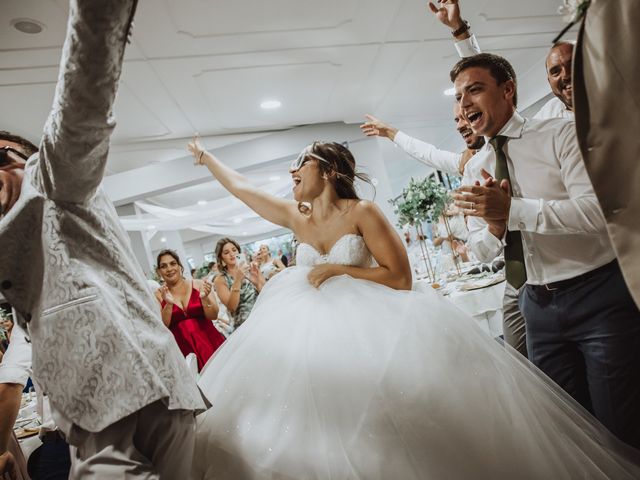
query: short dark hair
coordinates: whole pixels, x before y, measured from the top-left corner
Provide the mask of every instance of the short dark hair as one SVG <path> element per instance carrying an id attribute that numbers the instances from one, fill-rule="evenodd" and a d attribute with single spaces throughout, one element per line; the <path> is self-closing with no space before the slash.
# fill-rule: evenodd
<path id="1" fill-rule="evenodd" d="M 0 130 L 0 140 L 12 142 L 17 144 L 21 146 L 27 156 L 31 156 L 38 151 L 38 147 L 26 139 L 20 136 L 12 134 L 8 131 Z"/>
<path id="2" fill-rule="evenodd" d="M 513 100 L 514 106 L 517 106 L 517 80 L 515 72 L 511 64 L 504 58 L 500 56 L 488 53 L 482 53 L 468 57 L 462 58 L 453 68 L 450 73 L 450 78 L 453 83 L 458 75 L 463 71 L 469 68 L 476 67 L 487 69 L 490 73 L 492 77 L 496 80 L 498 85 L 500 85 L 510 80 L 514 81 L 515 89 Z"/>

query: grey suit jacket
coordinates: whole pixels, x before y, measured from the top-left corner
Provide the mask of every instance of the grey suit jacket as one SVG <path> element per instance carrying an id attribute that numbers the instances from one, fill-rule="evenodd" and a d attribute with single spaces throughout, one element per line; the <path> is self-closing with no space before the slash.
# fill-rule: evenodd
<path id="1" fill-rule="evenodd" d="M 27 161 L 20 199 L 0 222 L 0 289 L 17 311 L 19 323 L 28 330 L 33 346 L 33 369 L 36 382 L 49 397 L 57 424 L 77 426 L 95 432 L 155 401 L 163 399 L 170 409 L 196 410 L 204 407 L 200 394 L 172 335 L 161 321 L 157 303 L 130 248 L 128 236 L 120 224 L 114 207 L 99 186 L 103 176 L 111 134 L 115 125 L 111 113 L 121 69 L 127 34 L 135 7 L 134 0 L 76 0 L 71 2 L 70 19 L 52 111 L 45 126 L 40 152 Z"/>
<path id="2" fill-rule="evenodd" d="M 626 281 L 637 305 L 640 305 L 640 91 L 640 57 L 637 50 L 640 40 L 640 6 L 637 0 L 592 0 L 581 29 L 574 61 L 574 102 L 577 133 L 586 166 L 597 196 L 607 221 L 608 231 Z"/>

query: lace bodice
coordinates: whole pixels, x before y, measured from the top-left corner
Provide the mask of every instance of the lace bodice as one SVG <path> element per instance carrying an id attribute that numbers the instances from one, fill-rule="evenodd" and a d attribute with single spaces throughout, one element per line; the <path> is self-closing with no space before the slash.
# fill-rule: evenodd
<path id="1" fill-rule="evenodd" d="M 300 243 L 297 250 L 296 259 L 297 265 L 304 266 L 311 266 L 322 263 L 326 263 L 365 267 L 371 266 L 373 262 L 371 254 L 367 248 L 362 236 L 354 234 L 346 234 L 336 241 L 329 252 L 325 255 L 321 254 L 312 246 L 306 243 Z"/>

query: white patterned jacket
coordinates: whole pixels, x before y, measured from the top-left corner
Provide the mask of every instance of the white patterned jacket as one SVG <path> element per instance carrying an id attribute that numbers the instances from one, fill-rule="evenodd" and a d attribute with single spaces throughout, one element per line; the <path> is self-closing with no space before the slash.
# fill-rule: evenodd
<path id="1" fill-rule="evenodd" d="M 120 224 L 114 207 L 100 187 L 108 154 L 110 137 L 115 125 L 111 112 L 120 75 L 127 36 L 136 4 L 135 0 L 76 0 L 71 2 L 69 23 L 52 110 L 45 126 L 39 154 L 32 156 L 26 164 L 20 199 L 0 222 L 0 290 L 18 312 L 18 322 L 27 329 L 33 344 L 33 373 L 38 386 L 49 396 L 56 422 L 60 427 L 73 424 L 94 433 L 157 400 L 163 399 L 170 409 L 198 410 L 205 406 L 172 335 L 160 319 L 158 305 L 131 250 L 128 236 Z"/>

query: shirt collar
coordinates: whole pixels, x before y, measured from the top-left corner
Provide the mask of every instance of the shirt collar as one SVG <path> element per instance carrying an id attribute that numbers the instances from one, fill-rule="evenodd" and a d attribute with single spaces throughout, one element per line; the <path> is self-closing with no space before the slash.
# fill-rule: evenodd
<path id="1" fill-rule="evenodd" d="M 526 119 L 521 116 L 515 109 L 512 116 L 506 123 L 498 134 L 498 135 L 505 136 L 509 138 L 520 138 L 525 127 Z M 487 145 L 490 139 L 489 137 L 485 137 L 486 143 Z"/>

